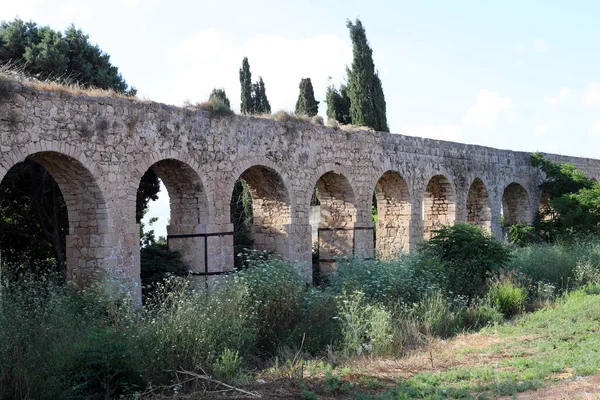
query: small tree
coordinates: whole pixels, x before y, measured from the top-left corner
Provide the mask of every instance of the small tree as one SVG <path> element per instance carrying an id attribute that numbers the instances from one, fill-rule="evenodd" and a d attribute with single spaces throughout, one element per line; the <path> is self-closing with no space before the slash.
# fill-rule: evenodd
<path id="1" fill-rule="evenodd" d="M 327 89 L 326 95 L 327 111 L 327 117 L 335 120 L 343 124 L 351 124 L 350 111 L 350 100 L 347 93 L 347 87 L 341 84 L 339 92 L 332 84 Z"/>
<path id="2" fill-rule="evenodd" d="M 300 92 L 297 100 L 295 109 L 295 113 L 299 115 L 306 115 L 311 117 L 317 115 L 318 111 L 318 106 L 319 102 L 315 100 L 314 92 L 311 80 L 310 78 L 302 78 L 299 85 Z"/>
<path id="3" fill-rule="evenodd" d="M 548 204 L 540 212 L 536 226 L 540 235 L 546 240 L 551 241 L 561 237 L 567 237 L 573 234 L 583 234 L 596 233 L 600 231 L 600 184 L 588 178 L 571 164 L 552 162 L 539 153 L 534 153 L 531 157 L 531 162 L 533 166 L 540 168 L 546 176 L 544 181 L 539 188 L 548 195 Z"/>
<path id="4" fill-rule="evenodd" d="M 502 244 L 483 232 L 480 228 L 466 223 L 462 223 L 449 227 L 444 227 L 434 231 L 435 236 L 422 245 L 422 251 L 427 255 L 443 263 L 449 290 L 456 294 L 464 295 L 470 298 L 483 294 L 485 290 L 487 278 L 502 268 L 510 260 L 510 251 Z"/>
<path id="5" fill-rule="evenodd" d="M 255 109 L 253 99 L 253 89 L 252 80 L 248 58 L 244 57 L 239 73 L 240 82 L 241 86 L 241 99 L 240 112 L 243 114 L 253 114 Z"/>
<path id="6" fill-rule="evenodd" d="M 251 86 L 253 87 L 254 114 L 271 114 L 271 107 L 266 95 L 266 91 L 264 82 L 262 78 L 263 77 L 259 77 L 259 81 Z"/>
<path id="7" fill-rule="evenodd" d="M 221 103 L 227 106 L 227 108 L 230 108 L 230 102 L 228 98 L 224 89 L 220 89 L 214 88 L 216 89 L 213 89 L 209 97 L 209 102 L 216 103 Z"/>

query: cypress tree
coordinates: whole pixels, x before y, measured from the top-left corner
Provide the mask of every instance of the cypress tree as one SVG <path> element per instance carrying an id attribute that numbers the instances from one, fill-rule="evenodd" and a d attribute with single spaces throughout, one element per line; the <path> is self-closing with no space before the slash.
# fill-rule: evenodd
<path id="1" fill-rule="evenodd" d="M 253 107 L 254 105 L 253 112 L 255 114 L 267 114 L 271 113 L 271 109 L 270 104 L 267 98 L 266 93 L 265 85 L 262 77 L 259 77 L 259 81 L 252 84 L 252 91 Z"/>
<path id="2" fill-rule="evenodd" d="M 295 113 L 301 115 L 306 115 L 311 117 L 317 115 L 318 111 L 318 106 L 319 102 L 315 100 L 313 86 L 310 78 L 302 78 L 299 85 L 300 92 L 297 100 L 295 109 Z"/>
<path id="3" fill-rule="evenodd" d="M 355 24 L 348 20 L 347 25 L 353 45 L 353 60 L 351 69 L 347 69 L 348 77 L 348 96 L 350 100 L 350 114 L 351 120 L 354 125 L 368 126 L 378 131 L 388 131 L 386 112 L 386 105 L 381 82 L 375 69 L 372 57 L 372 51 L 367 40 L 365 30 L 360 20 L 356 19 Z"/>
<path id="4" fill-rule="evenodd" d="M 239 75 L 241 87 L 241 101 L 240 112 L 243 114 L 253 114 L 255 109 L 253 101 L 253 87 L 251 79 L 251 74 L 248 59 L 247 57 L 244 57 L 242 65 L 239 72 Z"/>
<path id="5" fill-rule="evenodd" d="M 339 92 L 332 84 L 327 89 L 326 95 L 327 111 L 327 117 L 335 120 L 343 124 L 351 124 L 350 113 L 350 100 L 348 96 L 347 87 L 341 84 Z"/>

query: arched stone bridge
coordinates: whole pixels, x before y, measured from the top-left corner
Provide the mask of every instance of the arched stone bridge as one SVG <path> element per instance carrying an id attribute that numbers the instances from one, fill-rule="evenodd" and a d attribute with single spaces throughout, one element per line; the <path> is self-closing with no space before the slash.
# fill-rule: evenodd
<path id="1" fill-rule="evenodd" d="M 165 184 L 171 200 L 170 247 L 181 251 L 185 261 L 195 271 L 208 274 L 231 270 L 233 263 L 233 243 L 230 204 L 234 183 L 241 177 L 248 183 L 253 200 L 254 246 L 304 263 L 309 277 L 313 242 L 318 243 L 322 269 L 327 270 L 333 256 L 353 253 L 362 257 L 372 257 L 375 251 L 386 257 L 412 248 L 437 227 L 465 220 L 489 230 L 495 237 L 501 237 L 501 212 L 508 223 L 530 222 L 539 206 L 540 173 L 529 165 L 529 154 L 464 144 L 369 131 L 349 132 L 296 121 L 279 122 L 260 118 L 241 116 L 218 117 L 206 112 L 118 98 L 100 98 L 37 90 L 11 82 L 0 93 L 0 181 L 12 166 L 30 157 L 44 166 L 58 182 L 68 207 L 67 268 L 71 279 L 84 282 L 97 271 L 125 275 L 139 283 L 140 266 L 139 229 L 135 216 L 136 194 L 142 175 L 152 167 Z M 592 177 L 600 177 L 600 161 L 550 155 L 555 160 L 573 163 Z M 371 209 L 374 192 L 377 200 L 379 217 L 374 245 Z M 320 206 L 310 206 L 315 187 Z"/>

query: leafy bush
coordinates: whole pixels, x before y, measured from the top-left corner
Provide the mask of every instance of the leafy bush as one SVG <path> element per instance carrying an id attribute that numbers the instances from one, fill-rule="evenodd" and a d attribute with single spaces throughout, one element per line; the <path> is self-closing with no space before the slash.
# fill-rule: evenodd
<path id="1" fill-rule="evenodd" d="M 216 285 L 211 291 L 190 292 L 187 287 L 187 282 L 182 279 L 171 278 L 159 286 L 140 314 L 136 323 L 136 347 L 139 364 L 144 376 L 152 382 L 161 383 L 168 382 L 173 375 L 165 372 L 180 369 L 195 371 L 200 367 L 210 370 L 211 366 L 218 365 L 219 358 L 223 356 L 223 348 L 235 353 L 242 359 L 252 353 L 256 337 L 256 315 L 250 305 L 250 295 L 245 285 L 233 284 Z"/>
<path id="2" fill-rule="evenodd" d="M 0 392 L 0 398 L 61 398 L 104 397 L 129 393 L 141 380 L 138 372 L 130 360 L 130 345 L 117 333 L 114 341 L 94 340 L 98 332 L 119 319 L 115 314 L 116 308 L 99 300 L 95 293 L 76 295 L 63 286 L 56 284 L 54 279 L 43 276 L 33 280 L 23 280 L 5 287 L 0 298 Z"/>
<path id="3" fill-rule="evenodd" d="M 248 296 L 248 306 L 255 314 L 257 318 L 257 345 L 267 351 L 274 351 L 278 344 L 285 340 L 293 329 L 298 324 L 303 312 L 303 303 L 306 284 L 306 279 L 303 275 L 298 264 L 273 258 L 258 257 L 247 259 L 247 267 L 233 276 L 234 286 L 243 287 Z"/>
<path id="4" fill-rule="evenodd" d="M 524 247 L 536 243 L 541 242 L 534 227 L 530 225 L 523 223 L 518 223 L 520 224 L 515 224 L 508 227 L 508 241 L 520 247 Z"/>
<path id="5" fill-rule="evenodd" d="M 370 353 L 376 355 L 385 354 L 389 348 L 393 340 L 391 325 L 391 313 L 382 306 L 375 303 L 371 304 L 366 301 L 363 293 L 358 291 L 351 293 L 344 293 L 339 299 L 339 317 L 342 327 L 343 341 L 342 345 L 344 353 L 349 356 L 354 355 L 360 355 L 364 353 Z"/>
<path id="6" fill-rule="evenodd" d="M 286 343 L 290 347 L 297 347 L 303 342 L 302 350 L 312 355 L 321 353 L 329 346 L 335 347 L 342 340 L 340 321 L 337 317 L 337 300 L 334 294 L 329 290 L 325 290 L 317 288 L 309 288 L 304 294 L 302 315 L 298 323 L 294 328 Z"/>
<path id="7" fill-rule="evenodd" d="M 402 256 L 397 259 L 384 261 L 378 260 L 367 260 L 356 258 L 352 258 L 340 261 L 338 265 L 329 278 L 330 285 L 333 291 L 338 294 L 348 292 L 361 291 L 369 301 L 377 301 L 390 304 L 398 302 L 405 303 L 412 303 L 417 301 L 426 293 L 438 290 L 443 279 L 443 274 L 441 263 L 431 258 L 425 258 L 419 255 L 411 255 L 409 256 Z"/>
<path id="8" fill-rule="evenodd" d="M 510 259 L 510 251 L 501 243 L 490 237 L 479 228 L 466 223 L 462 223 L 449 227 L 444 227 L 434 232 L 435 236 L 422 245 L 421 249 L 426 256 L 442 261 L 447 279 L 447 287 L 452 293 L 473 298 L 485 292 L 485 285 L 487 278 L 502 268 Z"/>
<path id="9" fill-rule="evenodd" d="M 133 394 L 144 387 L 145 382 L 141 378 L 131 351 L 130 336 L 130 332 L 120 332 L 112 328 L 105 329 L 98 327 L 93 327 L 87 336 L 80 341 L 74 344 L 69 355 L 69 361 L 66 373 L 71 383 L 70 393 L 76 398 L 94 399 L 117 398 L 121 396 Z"/>
<path id="10" fill-rule="evenodd" d="M 506 278 L 493 282 L 486 296 L 486 300 L 503 314 L 507 318 L 521 313 L 524 309 L 527 298 L 527 290 L 518 285 L 514 278 Z"/>

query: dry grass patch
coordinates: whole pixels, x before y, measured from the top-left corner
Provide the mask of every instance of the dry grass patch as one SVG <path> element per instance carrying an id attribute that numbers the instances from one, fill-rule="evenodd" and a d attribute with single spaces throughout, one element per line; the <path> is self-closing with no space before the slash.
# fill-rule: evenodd
<path id="1" fill-rule="evenodd" d="M 10 65 L 4 65 L 0 67 L 0 82 L 5 88 L 7 83 L 14 82 L 26 87 L 39 91 L 48 91 L 75 96 L 84 96 L 104 98 L 109 97 L 140 101 L 146 101 L 131 95 L 127 95 L 110 90 L 88 87 L 82 85 L 48 80 L 43 81 L 27 75 Z"/>

